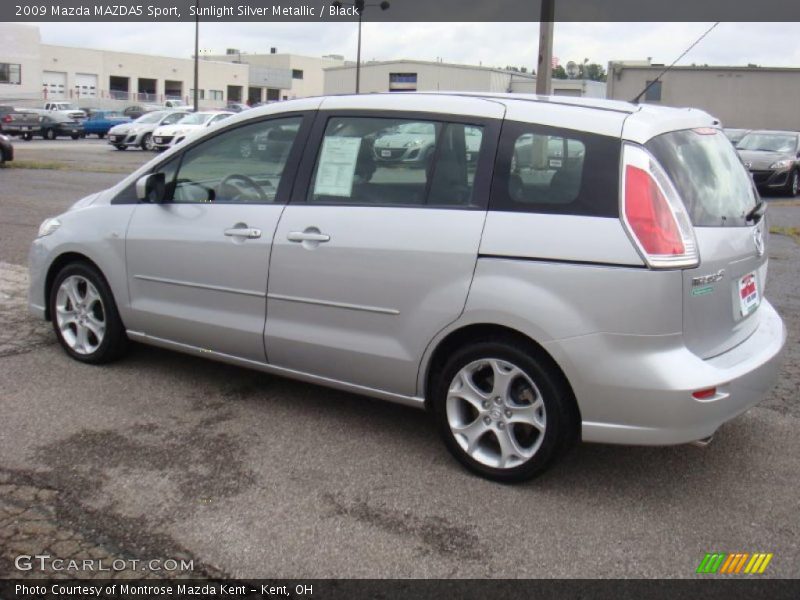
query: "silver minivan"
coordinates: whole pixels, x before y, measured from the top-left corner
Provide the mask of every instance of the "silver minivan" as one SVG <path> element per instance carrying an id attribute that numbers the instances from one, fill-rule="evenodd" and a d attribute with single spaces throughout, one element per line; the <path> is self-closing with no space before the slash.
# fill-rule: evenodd
<path id="1" fill-rule="evenodd" d="M 242 113 L 154 159 L 114 187 L 80 200 L 66 213 L 44 221 L 30 252 L 32 313 L 51 322 L 64 350 L 76 360 L 99 365 L 120 357 L 132 340 L 430 410 L 452 455 L 474 472 L 499 481 L 523 480 L 541 472 L 578 441 L 659 445 L 705 441 L 726 421 L 754 406 L 776 379 L 787 333 L 780 317 L 763 295 L 767 270 L 765 207 L 718 121 L 702 111 L 593 100 L 512 95 L 416 93 L 310 98 L 274 104 Z M 424 160 L 387 160 L 386 152 L 409 157 L 416 148 L 426 151 Z M 378 142 L 405 130 L 401 149 Z M 256 140 L 266 146 L 259 152 L 241 152 Z"/>

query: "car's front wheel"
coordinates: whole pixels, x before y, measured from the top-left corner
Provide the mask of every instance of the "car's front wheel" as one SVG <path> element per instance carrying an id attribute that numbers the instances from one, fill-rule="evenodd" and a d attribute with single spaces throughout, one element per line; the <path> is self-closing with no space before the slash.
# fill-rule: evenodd
<path id="1" fill-rule="evenodd" d="M 50 314 L 57 337 L 62 346 L 71 357 L 82 362 L 96 364 L 107 363 L 120 357 L 127 348 L 128 340 L 108 284 L 96 268 L 86 262 L 75 262 L 64 267 L 55 277 L 50 294 Z"/>
<path id="2" fill-rule="evenodd" d="M 787 182 L 785 192 L 788 196 L 792 197 L 796 197 L 800 189 L 800 171 L 794 170 L 789 176 Z"/>
<path id="3" fill-rule="evenodd" d="M 151 133 L 145 133 L 141 141 L 141 145 L 140 146 L 142 150 L 153 151 L 155 148 Z"/>
<path id="4" fill-rule="evenodd" d="M 456 351 L 433 378 L 432 385 L 432 408 L 438 427 L 448 449 L 466 467 L 479 475 L 502 482 L 526 481 L 542 472 L 569 449 L 578 437 L 578 415 L 573 396 L 563 377 L 550 362 L 526 346 L 513 340 L 475 342 Z"/>
<path id="5" fill-rule="evenodd" d="M 56 137 L 55 131 L 52 129 L 46 129 L 44 132 L 43 137 L 48 140 L 54 140 Z"/>

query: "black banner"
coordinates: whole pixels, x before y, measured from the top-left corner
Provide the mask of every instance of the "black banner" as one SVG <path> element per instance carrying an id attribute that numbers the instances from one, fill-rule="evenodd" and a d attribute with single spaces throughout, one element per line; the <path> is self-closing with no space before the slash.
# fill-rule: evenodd
<path id="1" fill-rule="evenodd" d="M 404 598 L 410 600 L 481 600 L 496 598 L 506 600 L 527 599 L 546 600 L 577 599 L 594 600 L 689 600 L 735 600 L 741 598 L 751 600 L 796 600 L 800 595 L 800 580 L 777 580 L 752 577 L 735 579 L 712 576 L 706 579 L 676 580 L 319 580 L 315 579 L 259 580 L 113 580 L 109 579 L 63 580 L 32 579 L 0 581 L 0 599 L 5 600 L 84 600 L 94 598 L 121 600 L 147 599 L 180 600 L 198 599 L 259 600 L 286 599 L 344 600 Z"/>
<path id="2" fill-rule="evenodd" d="M 332 1 L 306 0 L 147 0 L 143 2 L 116 3 L 97 0 L 3 0 L 0 4 L 0 21 L 40 22 L 51 21 L 137 21 L 156 22 L 201 20 L 205 22 L 268 21 L 272 22 L 353 21 L 359 19 L 353 0 L 346 0 L 337 7 Z M 712 21 L 741 22 L 800 21 L 800 2 L 794 0 L 683 0 L 555 0 L 555 20 L 561 22 L 701 22 Z M 540 20 L 541 0 L 395 0 L 385 3 L 367 2 L 362 17 L 368 21 L 405 22 L 531 22 Z"/>

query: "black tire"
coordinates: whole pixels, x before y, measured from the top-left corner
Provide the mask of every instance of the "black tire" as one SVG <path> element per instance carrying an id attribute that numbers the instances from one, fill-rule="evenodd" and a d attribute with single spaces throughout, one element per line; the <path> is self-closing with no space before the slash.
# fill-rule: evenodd
<path id="1" fill-rule="evenodd" d="M 80 138 L 81 136 L 77 134 L 73 134 L 69 137 L 71 137 L 71 139 L 76 140 Z"/>
<path id="2" fill-rule="evenodd" d="M 104 133 L 98 133 L 98 139 L 100 139 L 100 140 L 104 139 L 105 135 Z"/>
<path id="3" fill-rule="evenodd" d="M 793 197 L 797 196 L 800 189 L 800 172 L 796 169 L 789 174 L 784 192 L 786 196 Z"/>
<path id="4" fill-rule="evenodd" d="M 33 134 L 29 133 L 25 133 L 27 134 L 23 134 L 22 139 L 25 141 L 31 141 L 33 138 Z"/>
<path id="5" fill-rule="evenodd" d="M 43 134 L 43 138 L 49 140 L 53 141 L 57 137 L 54 130 L 49 128 L 44 130 Z"/>
<path id="6" fill-rule="evenodd" d="M 115 145 L 115 148 L 119 151 L 123 151 L 127 150 L 127 146 L 123 145 Z"/>
<path id="7" fill-rule="evenodd" d="M 483 477 L 500 482 L 511 483 L 525 481 L 542 473 L 564 455 L 579 438 L 580 419 L 576 401 L 568 384 L 551 359 L 535 348 L 512 338 L 497 338 L 472 343 L 458 349 L 432 377 L 430 405 L 435 421 L 446 446 L 453 456 L 469 470 Z M 446 406 L 449 388 L 456 375 L 466 366 L 484 359 L 497 359 L 517 367 L 534 383 L 544 404 L 545 424 L 543 433 L 535 434 L 538 446 L 531 456 L 516 466 L 501 468 L 490 466 L 473 458 L 459 443 L 449 424 Z M 498 439 L 494 432 L 487 432 L 490 441 Z M 497 424 L 493 423 L 492 428 L 496 431 Z M 506 425 L 510 430 L 516 425 Z M 539 441 L 539 435 L 544 437 Z"/>
<path id="8" fill-rule="evenodd" d="M 59 343 L 69 356 L 78 361 L 90 364 L 102 364 L 114 361 L 124 355 L 128 347 L 129 342 L 115 303 L 111 290 L 102 274 L 92 265 L 86 262 L 73 262 L 62 268 L 54 279 L 48 300 L 51 320 Z M 92 353 L 80 353 L 74 350 L 65 339 L 58 324 L 56 308 L 58 291 L 64 281 L 71 276 L 78 276 L 90 282 L 99 293 L 105 326 L 105 331 L 102 341 Z"/>
<path id="9" fill-rule="evenodd" d="M 153 150 L 152 141 L 151 143 L 152 135 L 149 133 L 145 133 L 140 143 L 140 148 L 144 151 Z"/>

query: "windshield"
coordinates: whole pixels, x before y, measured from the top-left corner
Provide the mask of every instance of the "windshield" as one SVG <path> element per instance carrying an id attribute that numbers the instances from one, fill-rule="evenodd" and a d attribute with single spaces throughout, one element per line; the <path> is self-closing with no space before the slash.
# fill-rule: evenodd
<path id="1" fill-rule="evenodd" d="M 203 124 L 215 115 L 215 113 L 193 113 L 186 116 L 178 122 L 182 125 L 201 125 Z"/>
<path id="2" fill-rule="evenodd" d="M 682 198 L 693 224 L 698 227 L 746 226 L 745 216 L 755 205 L 757 200 L 750 177 L 730 141 L 719 130 L 704 128 L 703 129 L 678 131 L 656 136 L 645 145 L 664 168 Z"/>
<path id="3" fill-rule="evenodd" d="M 789 134 L 757 133 L 750 133 L 742 138 L 737 145 L 738 148 L 743 150 L 762 151 L 788 153 L 793 152 L 797 144 L 797 136 Z"/>
<path id="4" fill-rule="evenodd" d="M 153 112 L 142 115 L 134 122 L 142 124 L 147 124 L 158 123 L 162 117 L 164 113 L 162 112 Z"/>

